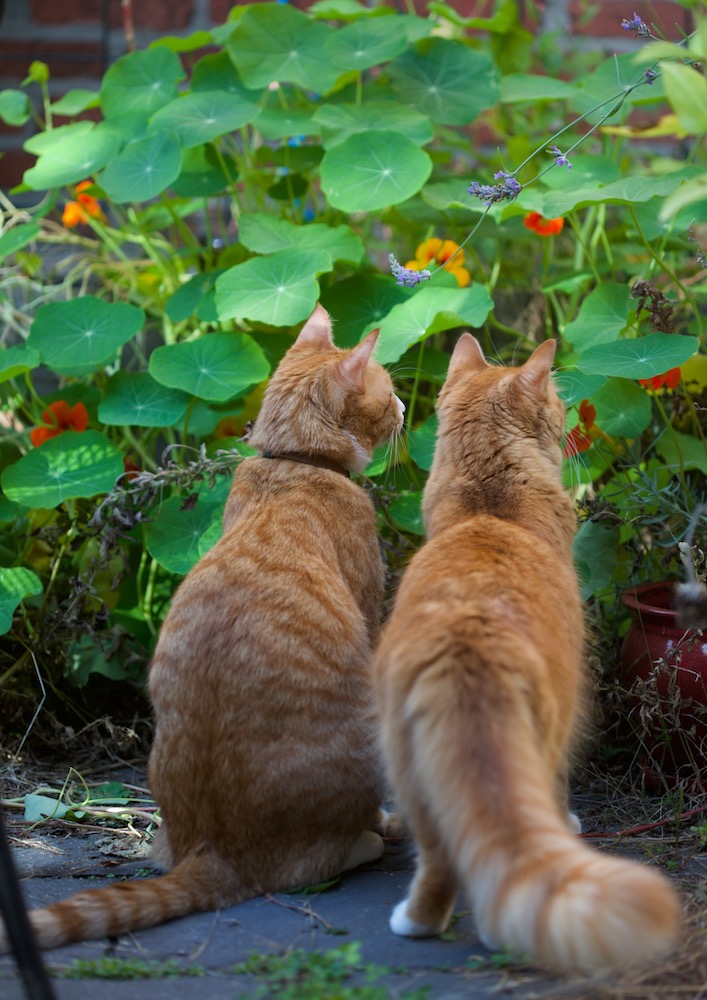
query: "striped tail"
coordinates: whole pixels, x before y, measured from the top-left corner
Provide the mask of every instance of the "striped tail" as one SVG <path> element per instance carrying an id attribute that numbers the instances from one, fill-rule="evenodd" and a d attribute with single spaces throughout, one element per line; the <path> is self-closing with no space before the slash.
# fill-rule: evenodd
<path id="1" fill-rule="evenodd" d="M 673 948 L 678 934 L 680 911 L 677 895 L 664 875 L 641 865 L 597 852 L 576 838 L 560 808 L 547 766 L 536 749 L 538 736 L 525 710 L 514 711 L 506 726 L 475 706 L 464 707 L 465 696 L 446 699 L 438 693 L 435 702 L 427 700 L 424 709 L 410 712 L 409 746 L 412 750 L 413 783 L 435 822 L 437 843 L 441 842 L 472 902 L 477 927 L 484 943 L 495 950 L 508 950 L 556 972 L 597 975 L 650 964 Z M 416 875 L 410 899 L 396 909 L 390 924 L 399 934 L 425 934 L 424 899 L 431 900 L 441 883 L 431 863 L 429 884 L 424 886 L 424 850 L 421 844 L 421 867 Z M 441 919 L 446 922 L 454 899 L 446 889 L 448 906 Z M 426 933 L 437 933 L 430 919 Z"/>
<path id="2" fill-rule="evenodd" d="M 106 888 L 83 891 L 66 900 L 28 913 L 40 948 L 53 948 L 79 941 L 115 936 L 126 932 L 152 927 L 182 916 L 235 904 L 255 894 L 241 888 L 231 867 L 207 851 L 187 858 L 168 873 L 154 878 L 118 883 Z M 10 949 L 5 930 L 0 923 L 0 954 Z"/>

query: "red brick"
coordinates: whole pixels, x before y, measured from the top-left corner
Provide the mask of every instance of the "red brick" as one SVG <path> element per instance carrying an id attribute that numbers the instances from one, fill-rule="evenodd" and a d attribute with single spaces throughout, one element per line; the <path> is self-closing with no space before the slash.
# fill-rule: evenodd
<path id="1" fill-rule="evenodd" d="M 27 38 L 8 41 L 0 40 L 0 63 L 3 67 L 3 73 L 8 76 L 10 70 L 19 83 L 25 77 L 30 63 L 35 60 L 43 61 L 49 66 L 51 77 L 101 77 L 106 67 L 103 62 L 100 42 L 55 42 Z"/>
<path id="2" fill-rule="evenodd" d="M 0 187 L 5 191 L 20 184 L 22 180 L 25 170 L 32 166 L 36 161 L 36 157 L 20 149 L 3 150 L 3 155 L 0 159 Z"/>
<path id="3" fill-rule="evenodd" d="M 589 20 L 585 20 L 583 12 L 587 9 L 583 0 L 571 0 L 568 6 L 574 33 L 602 38 L 621 36 L 633 40 L 634 33 L 623 29 L 620 22 L 624 19 L 632 19 L 634 12 L 650 26 L 655 25 L 656 33 L 672 41 L 679 41 L 681 36 L 676 28 L 676 24 L 689 33 L 694 27 L 694 20 L 691 13 L 672 0 L 656 0 L 650 3 L 633 0 L 606 0 L 595 9 L 596 13 Z"/>
<path id="4" fill-rule="evenodd" d="M 162 32 L 187 28 L 193 16 L 194 0 L 134 0 L 132 7 L 132 20 L 135 28 L 146 28 Z M 34 20 L 41 24 L 65 24 L 84 23 L 101 24 L 103 5 L 96 0 L 31 0 L 31 13 Z M 123 23 L 123 13 L 121 0 L 110 0 L 109 9 L 109 20 L 111 28 L 120 28 Z"/>

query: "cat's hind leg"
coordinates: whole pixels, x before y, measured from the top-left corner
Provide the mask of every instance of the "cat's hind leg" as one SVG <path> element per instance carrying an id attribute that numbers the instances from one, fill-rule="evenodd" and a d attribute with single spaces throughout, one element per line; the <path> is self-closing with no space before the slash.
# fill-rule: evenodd
<path id="1" fill-rule="evenodd" d="M 383 855 L 384 849 L 384 844 L 380 835 L 372 830 L 362 831 L 352 848 L 342 870 L 346 871 L 356 867 L 362 864 L 378 860 Z"/>

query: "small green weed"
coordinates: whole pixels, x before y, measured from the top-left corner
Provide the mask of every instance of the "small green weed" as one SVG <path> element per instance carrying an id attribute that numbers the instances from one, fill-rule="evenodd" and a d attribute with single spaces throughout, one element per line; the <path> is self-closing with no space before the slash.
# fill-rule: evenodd
<path id="1" fill-rule="evenodd" d="M 184 966 L 173 960 L 161 962 L 151 961 L 147 962 L 140 959 L 126 959 L 110 957 L 99 959 L 77 959 L 64 969 L 54 971 L 55 977 L 65 979 L 92 979 L 96 978 L 122 980 L 161 979 L 202 976 L 206 974 L 202 966 Z"/>
<path id="2" fill-rule="evenodd" d="M 308 952 L 302 949 L 290 951 L 283 955 L 251 955 L 247 961 L 236 966 L 233 972 L 255 976 L 262 982 L 252 997 L 267 998 L 277 995 L 278 1000 L 388 1000 L 394 995 L 385 985 L 375 982 L 382 976 L 391 972 L 389 968 L 363 963 L 361 959 L 361 946 L 359 942 L 352 942 L 325 952 Z M 425 1000 L 429 992 L 428 986 L 394 994 L 402 1000 Z M 346 984 L 355 975 L 363 980 L 363 985 Z"/>

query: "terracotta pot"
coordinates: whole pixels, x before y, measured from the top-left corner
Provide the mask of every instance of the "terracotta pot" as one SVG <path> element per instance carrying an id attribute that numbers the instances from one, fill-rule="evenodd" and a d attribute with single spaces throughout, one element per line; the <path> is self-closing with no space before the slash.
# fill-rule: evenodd
<path id="1" fill-rule="evenodd" d="M 680 781 L 694 787 L 707 788 L 707 635 L 699 629 L 678 627 L 673 602 L 673 582 L 663 581 L 642 584 L 624 593 L 621 599 L 634 618 L 622 645 L 620 677 L 623 687 L 632 694 L 629 719 L 645 746 L 644 773 L 647 787 L 655 791 Z"/>

